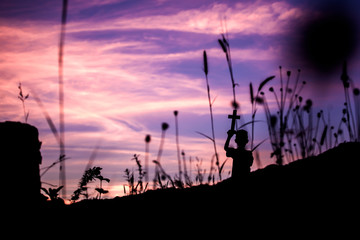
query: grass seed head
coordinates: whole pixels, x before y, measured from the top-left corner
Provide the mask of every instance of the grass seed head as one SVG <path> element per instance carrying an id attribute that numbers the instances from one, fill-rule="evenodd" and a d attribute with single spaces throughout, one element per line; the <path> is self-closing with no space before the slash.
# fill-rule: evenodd
<path id="1" fill-rule="evenodd" d="M 221 39 L 218 39 L 218 41 L 221 47 L 225 54 L 226 52 L 227 54 L 227 49 L 224 43 Z"/>
<path id="2" fill-rule="evenodd" d="M 165 122 L 163 122 L 162 125 L 162 130 L 165 131 L 169 128 L 169 124 Z"/>
<path id="3" fill-rule="evenodd" d="M 203 58 L 204 72 L 207 76 L 208 74 L 208 64 L 206 51 L 204 49 L 203 54 Z"/>
<path id="4" fill-rule="evenodd" d="M 239 103 L 236 101 L 232 101 L 231 104 L 231 106 L 235 109 L 239 109 Z"/>
<path id="5" fill-rule="evenodd" d="M 353 93 L 356 97 L 357 96 L 360 94 L 360 92 L 359 88 L 355 88 L 353 91 Z"/>

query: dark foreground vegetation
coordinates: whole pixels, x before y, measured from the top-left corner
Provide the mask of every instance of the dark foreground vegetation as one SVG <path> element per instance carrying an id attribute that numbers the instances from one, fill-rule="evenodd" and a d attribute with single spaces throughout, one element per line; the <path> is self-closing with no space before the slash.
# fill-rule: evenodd
<path id="1" fill-rule="evenodd" d="M 215 185 L 203 185 L 182 189 L 170 188 L 166 189 L 150 190 L 142 194 L 122 197 L 116 197 L 112 199 L 100 199 L 84 200 L 65 207 L 69 209 L 85 208 L 90 210 L 115 211 L 143 211 L 150 208 L 162 211 L 171 211 L 187 209 L 197 210 L 210 206 L 209 211 L 214 211 L 226 212 L 234 210 L 243 210 L 248 211 L 271 208 L 280 209 L 284 208 L 293 211 L 300 208 L 309 208 L 313 209 L 329 207 L 329 211 L 354 206 L 358 187 L 359 152 L 360 142 L 347 142 L 342 144 L 319 155 L 295 161 L 285 165 L 270 165 L 264 168 L 252 172 L 245 182 L 233 182 L 229 178 Z"/>

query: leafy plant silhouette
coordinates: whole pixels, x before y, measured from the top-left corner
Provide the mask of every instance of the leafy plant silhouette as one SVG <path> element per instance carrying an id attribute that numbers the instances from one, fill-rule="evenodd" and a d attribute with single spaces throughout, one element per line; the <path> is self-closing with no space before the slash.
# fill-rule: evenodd
<path id="1" fill-rule="evenodd" d="M 100 188 L 96 189 L 95 189 L 100 195 L 103 194 L 108 193 L 108 191 L 103 189 L 102 188 L 102 181 L 106 180 L 104 181 L 110 182 L 110 179 L 106 178 L 104 178 L 101 174 L 102 167 L 95 167 L 97 166 L 90 168 L 85 171 L 79 183 L 79 186 L 77 190 L 75 190 L 71 198 L 71 200 L 75 201 L 79 200 L 79 199 L 81 195 L 85 197 L 87 199 L 89 198 L 88 189 L 89 188 L 87 185 L 92 182 L 96 179 L 100 179 Z"/>
<path id="2" fill-rule="evenodd" d="M 104 178 L 104 177 L 100 175 L 98 176 L 94 177 L 100 180 L 100 186 L 99 188 L 95 188 L 95 189 L 99 194 L 99 199 L 101 199 L 101 194 L 107 194 L 109 191 L 102 188 L 102 182 L 105 181 L 109 183 L 110 181 L 110 179 L 108 178 Z"/>
<path id="3" fill-rule="evenodd" d="M 54 202 L 59 199 L 59 191 L 64 187 L 62 186 L 61 186 L 57 188 L 51 188 L 47 189 L 45 188 L 41 188 L 41 190 L 42 190 L 48 195 L 51 200 L 52 201 Z"/>

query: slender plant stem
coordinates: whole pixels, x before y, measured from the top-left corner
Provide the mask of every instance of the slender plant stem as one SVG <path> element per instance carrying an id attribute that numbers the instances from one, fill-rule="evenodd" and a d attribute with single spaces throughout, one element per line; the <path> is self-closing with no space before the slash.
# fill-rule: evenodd
<path id="1" fill-rule="evenodd" d="M 145 181 L 148 182 L 149 176 L 148 178 L 149 174 L 149 167 L 148 169 L 149 163 L 149 142 L 146 142 L 145 145 Z"/>
<path id="2" fill-rule="evenodd" d="M 204 71 L 206 80 L 207 90 L 208 99 L 210 112 L 211 125 L 212 133 L 212 139 L 215 154 L 216 160 L 216 164 L 218 168 L 220 182 L 222 180 L 221 175 L 219 159 L 216 147 L 215 132 L 214 128 L 214 124 L 212 108 L 212 104 L 210 92 L 210 88 L 208 80 L 208 64 L 206 51 L 203 52 Z"/>
<path id="3" fill-rule="evenodd" d="M 164 142 L 165 136 L 165 132 L 163 129 L 161 136 L 161 140 L 157 156 L 157 162 L 160 163 L 162 153 L 163 149 Z M 156 165 L 155 178 L 157 177 L 160 185 L 161 185 L 161 189 L 162 187 L 161 179 L 160 177 L 160 173 L 158 165 Z M 155 185 L 154 188 L 156 187 Z"/>
<path id="4" fill-rule="evenodd" d="M 178 116 L 178 111 L 174 111 L 175 118 L 175 122 L 176 138 L 177 151 L 178 165 L 179 177 L 179 181 L 182 182 L 182 178 L 181 161 L 180 153 L 179 138 L 179 134 L 178 121 L 177 114 Z"/>
<path id="5" fill-rule="evenodd" d="M 216 160 L 216 164 L 218 168 L 218 170 L 220 170 L 220 167 L 218 155 L 216 145 L 215 135 L 214 124 L 213 115 L 211 99 L 210 94 L 210 88 L 208 82 L 208 78 L 207 74 L 205 74 L 206 78 L 207 87 L 208 97 L 210 113 L 211 124 L 212 134 L 212 140 L 215 154 Z M 220 181 L 222 180 L 221 176 L 221 172 L 219 171 L 219 177 Z"/>
<path id="6" fill-rule="evenodd" d="M 59 44 L 58 65 L 59 85 L 59 109 L 60 129 L 59 127 L 60 133 L 60 159 L 64 158 L 65 154 L 65 144 L 64 133 L 65 129 L 64 125 L 65 121 L 64 114 L 64 90 L 63 67 L 63 61 L 65 38 L 65 34 L 67 14 L 68 0 L 63 0 L 62 12 L 61 25 L 60 39 Z M 59 186 L 63 186 L 62 191 L 62 196 L 64 199 L 66 192 L 66 183 L 65 162 L 61 160 L 60 164 L 59 181 Z"/>

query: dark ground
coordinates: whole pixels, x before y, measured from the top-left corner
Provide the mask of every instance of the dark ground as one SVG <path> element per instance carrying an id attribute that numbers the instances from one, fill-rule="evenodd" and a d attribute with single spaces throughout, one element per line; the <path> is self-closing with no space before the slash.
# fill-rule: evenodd
<path id="1" fill-rule="evenodd" d="M 249 213 L 256 211 L 270 210 L 274 215 L 279 211 L 284 212 L 321 211 L 329 213 L 334 212 L 350 211 L 357 206 L 357 202 L 359 186 L 359 176 L 358 171 L 359 167 L 360 143 L 344 143 L 317 156 L 295 161 L 283 166 L 273 165 L 251 172 L 247 182 L 236 184 L 226 180 L 213 186 L 204 185 L 183 189 L 150 190 L 140 195 L 127 196 L 101 200 L 84 200 L 66 207 L 68 209 L 84 209 L 106 213 L 121 213 L 130 212 L 135 215 L 147 211 L 159 214 L 192 212 L 195 217 L 197 213 L 207 212 L 232 214 L 236 212 Z"/>
<path id="2" fill-rule="evenodd" d="M 38 236 L 48 231 L 50 237 L 59 236 L 75 238 L 89 236 L 91 240 L 96 237 L 108 238 L 129 236 L 138 239 L 144 238 L 151 239 L 184 238 L 188 239 L 201 238 L 230 238 L 243 239 L 252 238 L 311 239 L 315 238 L 324 239 L 329 237 L 343 239 L 350 239 L 358 235 L 359 175 L 359 159 L 360 143 L 345 143 L 314 157 L 296 161 L 283 166 L 273 165 L 252 172 L 247 182 L 241 185 L 232 183 L 226 180 L 214 186 L 205 185 L 182 189 L 150 190 L 141 195 L 129 196 L 119 198 L 99 200 L 84 200 L 69 206 L 61 205 L 53 208 L 49 205 L 25 214 L 11 211 L 11 216 L 16 219 L 12 224 L 17 225 L 23 217 L 32 219 L 25 222 L 29 227 L 36 229 Z M 24 235 L 24 231 L 20 227 L 18 232 Z M 11 222 L 5 216 L 6 222 Z"/>

